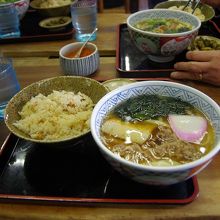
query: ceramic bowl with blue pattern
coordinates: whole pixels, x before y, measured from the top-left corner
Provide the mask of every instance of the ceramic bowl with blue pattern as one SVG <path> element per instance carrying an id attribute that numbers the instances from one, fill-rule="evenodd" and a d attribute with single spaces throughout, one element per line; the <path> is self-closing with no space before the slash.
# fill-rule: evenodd
<path id="1" fill-rule="evenodd" d="M 96 72 L 99 67 L 100 61 L 98 49 L 96 45 L 92 43 L 88 42 L 82 52 L 80 57 L 73 57 L 83 44 L 85 42 L 75 42 L 70 44 L 66 45 L 60 49 L 59 54 L 59 59 L 62 72 L 66 75 L 83 76 L 88 76 Z"/>
<path id="2" fill-rule="evenodd" d="M 94 108 L 91 118 L 91 133 L 101 152 L 104 157 L 112 166 L 115 169 L 120 173 L 130 178 L 135 181 L 146 184 L 163 185 L 168 185 L 180 182 L 190 178 L 202 171 L 212 160 L 215 155 L 219 152 L 220 148 L 220 108 L 217 103 L 205 94 L 196 89 L 179 83 L 164 81 L 144 81 L 142 82 L 137 82 L 120 87 L 112 91 L 101 98 Z M 148 166 L 142 165 L 128 161 L 115 154 L 106 147 L 102 141 L 101 138 L 100 130 L 103 120 L 106 116 L 115 106 L 131 97 L 135 97 L 142 94 L 154 94 L 178 98 L 191 104 L 203 112 L 208 117 L 214 128 L 215 132 L 215 143 L 213 149 L 207 154 L 199 159 L 195 160 L 195 161 L 179 165 L 166 167 L 164 166 Z"/>
<path id="3" fill-rule="evenodd" d="M 184 51 L 188 47 L 192 41 L 198 34 L 199 29 L 201 25 L 200 19 L 193 15 L 183 11 L 174 10 L 170 9 L 148 9 L 146 10 L 139 11 L 130 15 L 127 20 L 127 24 L 129 33 L 132 40 L 135 46 L 145 55 L 150 59 L 154 61 L 159 63 L 168 62 L 172 61 L 175 57 L 177 55 Z M 193 29 L 177 33 L 164 33 L 145 31 L 135 27 L 138 22 L 143 21 L 149 19 L 161 19 L 165 19 L 169 18 L 173 19 L 177 19 L 182 22 L 190 24 Z M 168 25 L 163 25 L 168 27 Z"/>
<path id="4" fill-rule="evenodd" d="M 10 1 L 14 4 L 18 14 L 20 20 L 23 19 L 23 18 L 25 15 L 29 7 L 30 1 L 31 0 L 18 0 L 16 1 Z"/>

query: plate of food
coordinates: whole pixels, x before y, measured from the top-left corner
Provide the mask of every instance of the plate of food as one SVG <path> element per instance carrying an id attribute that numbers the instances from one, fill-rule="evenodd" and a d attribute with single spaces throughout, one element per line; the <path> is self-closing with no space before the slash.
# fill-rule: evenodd
<path id="1" fill-rule="evenodd" d="M 215 13 L 214 9 L 210 6 L 206 4 L 200 3 L 199 3 L 197 8 L 196 8 L 194 13 L 193 14 L 197 16 L 201 21 L 201 22 L 205 22 L 213 18 L 215 14 Z M 186 5 L 187 1 L 182 0 L 180 1 L 177 0 L 173 1 L 165 1 L 157 4 L 154 8 L 163 8 L 177 10 L 183 10 L 184 7 Z M 193 2 L 191 5 L 187 6 L 184 10 L 185 11 L 191 14 L 192 14 L 193 8 L 194 7 Z"/>
<path id="2" fill-rule="evenodd" d="M 44 19 L 39 22 L 39 26 L 43 28 L 45 28 L 50 31 L 55 31 L 65 29 L 65 27 L 71 23 L 71 18 L 68 16 L 60 16 L 56 17 L 52 17 Z"/>
<path id="3" fill-rule="evenodd" d="M 215 37 L 202 35 L 198 35 L 192 42 L 188 48 L 188 50 L 200 50 L 204 51 L 211 50 L 220 50 L 220 39 Z"/>
<path id="4" fill-rule="evenodd" d="M 103 85 L 110 91 L 111 91 L 121 86 L 136 82 L 135 80 L 131 79 L 115 78 L 117 79 L 106 80 L 108 81 L 103 82 Z"/>
<path id="5" fill-rule="evenodd" d="M 34 10 L 35 10 L 43 17 L 52 17 L 61 16 L 65 16 L 69 15 L 70 11 L 70 5 L 77 1 L 78 0 L 32 0 L 30 3 L 30 7 Z"/>

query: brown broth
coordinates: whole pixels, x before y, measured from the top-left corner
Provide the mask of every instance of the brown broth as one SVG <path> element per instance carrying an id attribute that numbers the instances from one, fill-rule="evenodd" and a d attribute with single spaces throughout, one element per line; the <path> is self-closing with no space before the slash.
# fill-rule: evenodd
<path id="1" fill-rule="evenodd" d="M 80 55 L 80 58 L 85 57 L 91 55 L 94 51 L 86 47 L 84 48 L 83 49 Z M 74 50 L 76 51 L 72 51 L 66 54 L 65 53 L 65 57 L 70 58 L 74 58 L 78 50 Z"/>
<path id="2" fill-rule="evenodd" d="M 159 133 L 159 126 L 153 130 L 151 134 L 149 139 L 143 144 L 125 143 L 125 140 L 113 136 L 105 133 L 101 131 L 102 140 L 108 149 L 125 159 L 137 163 L 147 165 L 152 165 L 152 162 L 163 160 L 169 161 L 171 165 L 188 163 L 195 160 L 200 158 L 208 153 L 213 148 L 215 139 L 215 134 L 214 129 L 210 122 L 204 114 L 200 111 L 194 108 L 189 113 L 195 115 L 205 117 L 208 122 L 208 126 L 207 131 L 201 143 L 200 144 L 188 143 L 180 140 L 168 141 L 165 145 L 160 142 L 167 141 L 162 138 L 158 137 Z M 167 149 L 165 155 L 161 152 L 157 153 L 160 146 L 162 146 Z M 160 119 L 163 123 L 167 124 L 168 128 L 172 131 L 165 116 Z M 119 118 L 111 113 L 110 113 L 104 121 L 110 119 Z M 181 153 L 176 153 L 181 151 L 181 147 L 187 150 L 181 157 Z M 171 154 L 171 148 L 175 149 L 175 154 Z M 192 152 L 193 158 L 192 160 L 191 156 L 188 152 Z M 173 137 L 178 139 L 174 133 L 172 132 Z M 180 146 L 174 146 L 176 142 Z M 142 122 L 134 122 L 137 123 L 144 123 Z M 190 151 L 187 152 L 188 148 Z M 162 134 L 165 132 L 163 130 Z"/>

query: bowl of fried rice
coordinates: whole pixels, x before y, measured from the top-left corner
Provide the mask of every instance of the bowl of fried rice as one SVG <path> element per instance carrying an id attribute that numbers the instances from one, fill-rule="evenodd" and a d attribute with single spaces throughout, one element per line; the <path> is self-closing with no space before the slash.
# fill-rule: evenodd
<path id="1" fill-rule="evenodd" d="M 195 5 L 193 4 L 196 4 L 196 1 L 189 5 L 183 10 L 191 14 L 193 13 L 193 14 L 198 17 L 201 21 L 202 22 L 206 22 L 214 17 L 215 13 L 215 11 L 212 6 L 203 3 L 199 3 L 197 7 L 194 12 L 193 11 Z M 159 9 L 159 8 L 163 9 L 182 10 L 186 6 L 187 2 L 186 0 L 177 0 L 173 1 L 173 0 L 171 1 L 164 1 L 157 4 L 154 8 Z"/>
<path id="2" fill-rule="evenodd" d="M 30 7 L 38 12 L 40 16 L 47 17 L 66 16 L 68 16 L 70 12 L 70 5 L 78 1 L 76 0 L 34 0 L 30 2 Z"/>
<path id="3" fill-rule="evenodd" d="M 89 78 L 77 76 L 61 76 L 38 81 L 24 88 L 11 99 L 8 104 L 5 111 L 5 123 L 9 130 L 14 134 L 19 137 L 33 142 L 45 144 L 51 144 L 69 141 L 78 140 L 90 132 L 90 119 L 92 111 L 95 105 L 99 100 L 103 96 L 107 93 L 106 87 L 97 81 Z"/>

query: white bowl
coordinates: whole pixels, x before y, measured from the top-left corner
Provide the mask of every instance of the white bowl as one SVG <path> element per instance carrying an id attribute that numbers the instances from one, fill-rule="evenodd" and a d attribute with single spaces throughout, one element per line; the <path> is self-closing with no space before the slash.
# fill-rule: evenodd
<path id="1" fill-rule="evenodd" d="M 69 58 L 65 55 L 73 51 L 76 51 L 81 47 L 84 42 L 76 42 L 67 45 L 61 48 L 59 52 L 60 64 L 61 68 L 66 75 L 86 76 L 90 75 L 95 72 L 97 71 L 100 62 L 98 49 L 96 45 L 92 43 L 87 43 L 86 47 L 93 51 L 92 52 L 91 54 L 87 56 L 78 58 Z"/>
<path id="2" fill-rule="evenodd" d="M 193 88 L 178 83 L 162 81 L 145 81 L 143 82 L 138 82 L 120 87 L 107 94 L 99 100 L 94 109 L 91 118 L 91 133 L 101 152 L 107 161 L 117 170 L 123 175 L 127 176 L 133 180 L 139 182 L 146 184 L 163 185 L 169 185 L 186 180 L 197 174 L 201 171 L 210 163 L 213 158 L 220 150 L 220 106 L 209 97 L 203 93 Z M 212 123 L 215 130 L 216 138 L 214 148 L 206 155 L 195 161 L 180 165 L 167 167 L 153 166 L 146 166 L 137 164 L 126 160 L 118 156 L 112 152 L 105 146 L 101 140 L 100 129 L 103 120 L 110 111 L 118 104 L 131 97 L 134 97 L 143 94 L 155 94 L 179 98 L 190 103 L 205 113 Z"/>
<path id="3" fill-rule="evenodd" d="M 135 46 L 144 54 L 148 55 L 148 58 L 156 62 L 168 62 L 174 59 L 176 55 L 184 51 L 189 45 L 193 39 L 197 36 L 199 29 L 201 25 L 201 21 L 195 16 L 186 12 L 182 11 L 167 9 L 149 9 L 145 10 L 139 11 L 130 15 L 127 20 L 128 31 Z M 192 30 L 179 33 L 169 33 L 171 34 L 163 33 L 157 33 L 141 30 L 133 26 L 139 21 L 146 20 L 146 18 L 173 18 L 178 19 L 183 22 L 189 23 L 193 26 Z"/>

